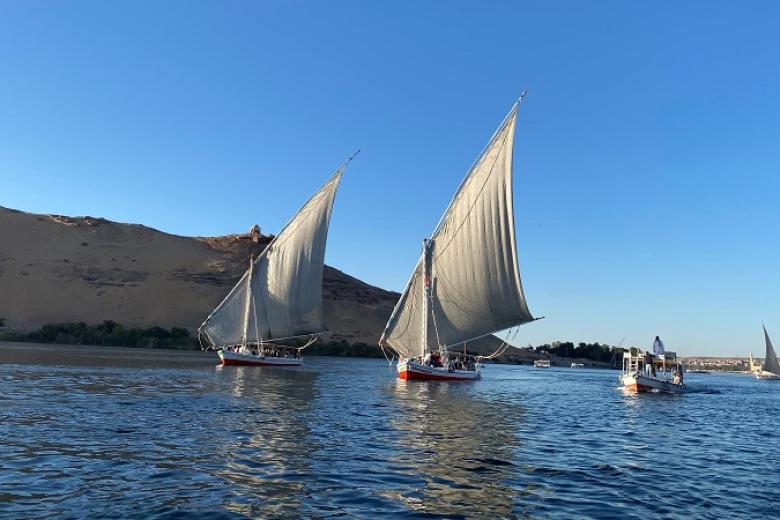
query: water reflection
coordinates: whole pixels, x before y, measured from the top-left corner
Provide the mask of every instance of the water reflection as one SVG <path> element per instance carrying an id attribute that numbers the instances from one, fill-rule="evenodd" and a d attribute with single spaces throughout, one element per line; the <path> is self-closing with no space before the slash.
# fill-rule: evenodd
<path id="1" fill-rule="evenodd" d="M 254 517 L 274 517 L 295 516 L 302 506 L 306 495 L 306 481 L 311 473 L 309 462 L 313 452 L 317 450 L 317 440 L 311 434 L 312 405 L 318 395 L 315 389 L 316 373 L 303 370 L 253 367 L 226 367 L 218 369 L 218 376 L 227 391 L 234 396 L 235 413 L 225 419 L 232 421 L 224 447 L 225 468 L 217 473 L 228 482 L 231 497 L 223 504 L 226 510 Z"/>
<path id="2" fill-rule="evenodd" d="M 504 403 L 499 407 L 493 402 L 475 397 L 475 385 L 460 383 L 420 383 L 397 380 L 388 386 L 388 392 L 399 408 L 390 423 L 401 433 L 394 460 L 421 476 L 421 488 L 398 496 L 410 508 L 418 512 L 450 516 L 472 516 L 478 512 L 488 517 L 507 516 L 512 512 L 514 492 L 508 483 L 514 468 L 513 455 L 517 442 L 515 421 L 523 416 L 521 406 L 509 407 Z"/>
<path id="3" fill-rule="evenodd" d="M 137 350 L 93 349 L 83 355 L 74 347 L 65 366 L 34 363 L 27 352 L 19 363 L 0 363 L 0 460 L 0 517 L 26 518 L 190 518 L 308 518 L 449 517 L 508 518 L 525 517 L 666 518 L 699 516 L 763 518 L 780 499 L 777 489 L 776 411 L 780 388 L 740 376 L 710 375 L 691 380 L 716 387 L 721 393 L 689 392 L 682 396 L 621 396 L 613 372 L 490 366 L 486 378 L 475 384 L 400 382 L 381 360 L 308 359 L 304 371 L 232 367 L 216 371 L 213 359 L 169 351 L 156 369 L 140 365 Z"/>

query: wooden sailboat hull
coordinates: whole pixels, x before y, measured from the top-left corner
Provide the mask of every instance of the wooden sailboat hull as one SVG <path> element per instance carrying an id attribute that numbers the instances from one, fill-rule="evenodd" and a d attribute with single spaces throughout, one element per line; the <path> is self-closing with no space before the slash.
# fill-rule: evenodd
<path id="1" fill-rule="evenodd" d="M 410 360 L 399 362 L 398 367 L 399 378 L 403 380 L 434 381 L 470 381 L 479 380 L 481 377 L 479 370 L 468 371 L 464 370 L 449 370 L 443 367 L 433 367 Z"/>
<path id="2" fill-rule="evenodd" d="M 685 384 L 676 384 L 670 381 L 650 377 L 643 375 L 630 374 L 622 376 L 621 380 L 623 388 L 628 392 L 637 393 L 647 393 L 651 392 L 656 393 L 680 394 L 684 392 Z"/>
<path id="3" fill-rule="evenodd" d="M 223 365 L 261 366 L 300 366 L 302 363 L 302 358 L 294 358 L 272 357 L 242 354 L 234 352 L 219 350 L 218 354 Z"/>

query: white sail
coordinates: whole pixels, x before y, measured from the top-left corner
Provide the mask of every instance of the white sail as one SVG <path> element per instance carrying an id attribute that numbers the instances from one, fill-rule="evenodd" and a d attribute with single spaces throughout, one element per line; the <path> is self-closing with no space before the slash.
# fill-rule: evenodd
<path id="1" fill-rule="evenodd" d="M 513 107 L 467 175 L 431 237 L 429 282 L 430 286 L 430 310 L 424 311 L 425 277 L 423 273 L 425 254 L 420 258 L 379 342 L 388 346 L 401 358 L 421 356 L 426 351 L 455 345 L 530 321 L 534 319 L 528 309 L 522 288 L 516 251 L 512 189 L 512 155 L 518 102 Z M 423 341 L 423 331 L 427 320 L 427 339 Z"/>
<path id="2" fill-rule="evenodd" d="M 777 375 L 780 375 L 780 365 L 777 358 L 772 344 L 765 327 L 763 327 L 765 336 L 766 349 L 764 365 L 764 369 L 766 372 L 770 372 Z"/>
<path id="3" fill-rule="evenodd" d="M 322 283 L 327 235 L 334 198 L 344 169 L 343 165 L 298 212 L 259 256 L 228 295 L 210 315 L 199 329 L 215 347 L 311 334 L 326 331 L 322 314 Z"/>

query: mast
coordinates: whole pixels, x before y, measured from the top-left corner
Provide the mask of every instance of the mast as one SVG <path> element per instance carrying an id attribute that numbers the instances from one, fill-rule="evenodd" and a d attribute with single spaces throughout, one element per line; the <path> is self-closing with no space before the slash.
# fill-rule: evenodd
<path id="1" fill-rule="evenodd" d="M 247 292 L 246 295 L 245 310 L 243 324 L 242 345 L 246 347 L 249 322 L 250 307 L 252 300 L 252 295 L 251 291 L 252 283 L 252 273 L 254 269 L 253 258 L 253 254 L 250 258 L 250 262 L 248 274 Z"/>
<path id="2" fill-rule="evenodd" d="M 424 286 L 422 312 L 423 312 L 421 332 L 421 350 L 423 358 L 429 350 L 428 339 L 428 327 L 430 314 L 431 292 L 431 253 L 433 244 L 433 240 L 427 238 L 423 240 L 423 272 Z"/>

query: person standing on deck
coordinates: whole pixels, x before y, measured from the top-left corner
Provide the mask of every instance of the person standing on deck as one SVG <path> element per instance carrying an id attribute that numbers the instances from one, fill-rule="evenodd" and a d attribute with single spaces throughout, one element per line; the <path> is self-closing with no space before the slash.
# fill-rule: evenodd
<path id="1" fill-rule="evenodd" d="M 654 357 L 659 356 L 664 354 L 664 346 L 662 341 L 661 341 L 659 336 L 656 336 L 654 341 L 653 348 L 653 353 Z M 652 374 L 655 378 L 656 372 L 654 362 L 652 368 Z"/>
<path id="2" fill-rule="evenodd" d="M 659 336 L 656 336 L 654 341 L 653 348 L 654 355 L 656 356 L 664 354 L 664 347 L 663 343 L 660 339 Z"/>

